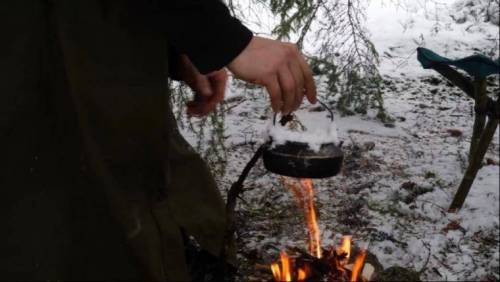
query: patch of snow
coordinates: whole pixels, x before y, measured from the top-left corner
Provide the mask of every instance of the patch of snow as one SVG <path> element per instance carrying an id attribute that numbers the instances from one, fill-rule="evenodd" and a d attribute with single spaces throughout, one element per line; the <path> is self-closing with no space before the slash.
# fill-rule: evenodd
<path id="1" fill-rule="evenodd" d="M 498 26 L 484 22 L 460 25 L 455 23 L 451 16 L 457 16 L 457 10 L 450 6 L 456 1 L 448 0 L 438 2 L 422 0 L 401 0 L 397 6 L 390 1 L 382 1 L 371 1 L 367 13 L 367 26 L 371 35 L 370 37 L 374 44 L 381 58 L 380 72 L 384 75 L 389 75 L 393 77 L 411 77 L 427 75 L 429 70 L 423 70 L 416 58 L 416 47 L 425 47 L 443 56 L 456 59 L 468 56 L 478 52 L 482 53 L 489 52 L 485 55 L 495 58 L 499 56 L 498 49 Z"/>
<path id="2" fill-rule="evenodd" d="M 295 112 L 296 118 L 300 124 L 298 127 L 305 127 L 303 128 L 291 129 L 289 124 L 295 122 L 293 121 L 288 123 L 284 126 L 278 122 L 279 118 L 278 116 L 275 124 L 272 120 L 270 120 L 264 133 L 264 140 L 272 140 L 272 146 L 285 144 L 288 141 L 298 142 L 307 144 L 311 150 L 318 152 L 323 144 L 331 143 L 338 144 L 338 137 L 336 125 L 330 118 L 326 117 L 324 112 L 309 112 L 305 110 L 300 110 Z"/>
<path id="3" fill-rule="evenodd" d="M 470 232 L 477 232 L 482 230 L 498 228 L 500 223 L 499 220 L 500 209 L 498 204 L 500 200 L 499 189 L 500 185 L 499 174 L 499 166 L 489 165 L 491 166 L 484 166 L 478 173 L 464 204 L 464 206 L 458 213 L 461 224 L 464 228 Z"/>

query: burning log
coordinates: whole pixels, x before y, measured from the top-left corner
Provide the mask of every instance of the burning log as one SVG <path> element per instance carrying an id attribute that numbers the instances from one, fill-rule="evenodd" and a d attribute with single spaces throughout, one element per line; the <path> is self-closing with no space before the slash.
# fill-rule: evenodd
<path id="1" fill-rule="evenodd" d="M 367 251 L 363 248 L 355 257 L 354 263 L 349 264 L 349 260 L 351 256 L 351 236 L 343 236 L 341 244 L 339 248 L 332 247 L 330 250 L 326 251 L 321 247 L 320 236 L 320 231 L 314 206 L 314 186 L 311 179 L 295 179 L 283 177 L 282 180 L 283 185 L 291 191 L 295 198 L 297 205 L 303 210 L 309 236 L 308 245 L 309 253 L 304 252 L 296 248 L 292 249 L 296 255 L 292 256 L 287 255 L 283 250 L 280 254 L 280 263 L 275 263 L 271 264 L 271 270 L 276 281 L 365 281 L 370 279 L 375 271 L 373 266 L 367 267 L 363 273 Z"/>
<path id="2" fill-rule="evenodd" d="M 300 249 L 294 248 L 289 249 L 294 255 L 289 255 L 283 251 L 280 254 L 280 263 L 273 263 L 270 268 L 273 274 L 275 281 L 364 281 L 368 281 L 374 276 L 375 268 L 370 264 L 364 263 L 368 251 L 364 250 L 359 251 L 353 264 L 349 264 L 348 253 L 341 252 L 342 247 L 337 249 L 333 248 L 327 251 L 323 250 L 321 258 L 315 257 Z"/>

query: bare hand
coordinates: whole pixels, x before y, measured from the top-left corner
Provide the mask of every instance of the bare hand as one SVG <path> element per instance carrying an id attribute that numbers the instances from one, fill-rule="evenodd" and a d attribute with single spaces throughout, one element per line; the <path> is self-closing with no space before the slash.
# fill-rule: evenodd
<path id="1" fill-rule="evenodd" d="M 316 90 L 311 69 L 298 49 L 296 45 L 259 37 L 253 37 L 248 46 L 228 65 L 228 69 L 233 72 L 236 77 L 249 82 L 264 86 L 269 93 L 273 110 L 284 114 L 288 114 L 297 109 L 300 105 L 305 94 L 311 103 L 316 103 Z"/>
<path id="2" fill-rule="evenodd" d="M 201 116 L 207 115 L 209 113 L 214 110 L 218 103 L 222 102 L 224 99 L 224 95 L 227 79 L 227 73 L 225 69 L 218 70 L 205 75 L 201 74 L 196 67 L 195 67 L 187 56 L 183 55 L 181 57 L 181 69 L 180 74 L 181 78 L 195 93 L 195 99 L 187 103 L 187 111 L 188 115 Z"/>

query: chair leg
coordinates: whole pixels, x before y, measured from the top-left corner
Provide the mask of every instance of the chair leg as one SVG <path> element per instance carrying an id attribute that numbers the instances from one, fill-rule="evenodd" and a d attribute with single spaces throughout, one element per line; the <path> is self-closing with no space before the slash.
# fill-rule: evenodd
<path id="1" fill-rule="evenodd" d="M 488 101 L 486 93 L 486 78 L 477 78 L 474 82 L 474 92 L 475 108 L 476 110 L 471 141 L 469 153 L 469 164 L 474 156 L 476 150 L 486 122 L 486 115 L 485 111 L 486 107 Z"/>
<path id="2" fill-rule="evenodd" d="M 479 169 L 480 169 L 482 161 L 494 135 L 497 127 L 499 123 L 499 119 L 495 118 L 489 118 L 488 122 L 477 144 L 475 153 L 469 161 L 469 165 L 466 171 L 461 183 L 449 208 L 449 212 L 455 212 L 460 209 L 463 205 L 468 194 Z"/>

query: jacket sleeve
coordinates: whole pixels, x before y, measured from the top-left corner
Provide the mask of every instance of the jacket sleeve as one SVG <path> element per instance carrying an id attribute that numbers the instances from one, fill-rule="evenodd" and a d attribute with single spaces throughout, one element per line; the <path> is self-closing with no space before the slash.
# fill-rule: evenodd
<path id="1" fill-rule="evenodd" d="M 226 6 L 219 0 L 157 0 L 150 2 L 152 6 L 146 19 L 155 27 L 166 33 L 171 50 L 170 54 L 186 54 L 201 73 L 205 74 L 222 68 L 231 62 L 248 44 L 253 36 L 251 31 L 243 25 L 235 18 L 231 16 Z M 174 63 L 176 58 L 170 58 Z"/>
<path id="2" fill-rule="evenodd" d="M 168 66 L 169 70 L 168 74 L 171 79 L 176 80 L 182 80 L 179 71 L 181 59 L 180 60 L 181 55 L 174 47 L 169 45 L 168 48 Z"/>

